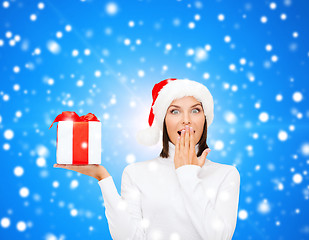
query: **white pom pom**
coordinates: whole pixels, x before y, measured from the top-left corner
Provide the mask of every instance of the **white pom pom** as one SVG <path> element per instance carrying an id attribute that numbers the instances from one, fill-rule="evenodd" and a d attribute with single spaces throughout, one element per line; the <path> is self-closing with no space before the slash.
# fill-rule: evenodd
<path id="1" fill-rule="evenodd" d="M 160 129 L 157 128 L 156 125 L 151 125 L 153 126 L 139 131 L 136 136 L 137 142 L 143 145 L 150 146 L 157 144 L 160 136 Z"/>

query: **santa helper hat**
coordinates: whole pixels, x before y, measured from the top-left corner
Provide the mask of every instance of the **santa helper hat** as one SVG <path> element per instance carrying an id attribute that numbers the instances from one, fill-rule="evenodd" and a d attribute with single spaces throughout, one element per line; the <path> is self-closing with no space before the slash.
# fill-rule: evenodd
<path id="1" fill-rule="evenodd" d="M 154 85 L 152 92 L 152 96 L 153 100 L 148 120 L 149 126 L 148 128 L 139 131 L 136 136 L 138 142 L 143 145 L 149 146 L 157 144 L 159 140 L 160 135 L 160 131 L 163 132 L 163 125 L 166 112 L 169 106 L 173 100 L 181 98 L 185 96 L 192 96 L 202 103 L 204 112 L 207 122 L 207 128 L 211 125 L 214 115 L 214 107 L 213 98 L 210 92 L 207 87 L 202 84 L 198 82 L 187 79 L 182 79 L 170 78 L 162 81 Z"/>

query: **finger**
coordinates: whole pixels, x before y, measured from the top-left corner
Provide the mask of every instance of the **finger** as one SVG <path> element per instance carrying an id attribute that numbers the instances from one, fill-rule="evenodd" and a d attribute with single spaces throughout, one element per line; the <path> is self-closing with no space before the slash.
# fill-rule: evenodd
<path id="1" fill-rule="evenodd" d="M 72 167 L 85 166 L 90 166 L 90 164 L 57 164 L 52 165 L 55 167 L 67 167 L 74 166 Z M 100 165 L 98 164 L 91 164 L 92 165 Z"/>
<path id="2" fill-rule="evenodd" d="M 207 156 L 211 150 L 212 149 L 208 148 L 204 150 L 199 160 L 199 161 L 202 167 L 204 165 L 206 160 Z"/>
<path id="3" fill-rule="evenodd" d="M 57 168 L 66 168 L 67 170 L 68 166 L 67 164 L 55 164 L 54 167 Z"/>
<path id="4" fill-rule="evenodd" d="M 67 164 L 54 164 L 54 167 L 61 168 L 65 167 Z"/>
<path id="5" fill-rule="evenodd" d="M 184 147 L 185 141 L 184 143 L 184 138 L 185 132 L 183 129 L 181 132 L 180 147 L 180 151 L 182 151 Z"/>
<path id="6" fill-rule="evenodd" d="M 189 143 L 190 147 L 190 150 L 189 150 L 191 154 L 195 154 L 195 146 L 194 139 L 194 135 L 192 127 L 190 127 L 190 145 Z"/>
<path id="7" fill-rule="evenodd" d="M 185 152 L 188 153 L 189 151 L 189 143 L 190 135 L 189 128 L 186 127 L 185 140 Z"/>
<path id="8" fill-rule="evenodd" d="M 211 150 L 212 149 L 208 148 L 204 151 L 206 151 L 206 158 L 207 156 Z"/>
<path id="9" fill-rule="evenodd" d="M 61 168 L 65 169 L 74 170 L 78 169 L 78 166 L 77 165 L 69 164 L 55 164 L 57 168 Z"/>

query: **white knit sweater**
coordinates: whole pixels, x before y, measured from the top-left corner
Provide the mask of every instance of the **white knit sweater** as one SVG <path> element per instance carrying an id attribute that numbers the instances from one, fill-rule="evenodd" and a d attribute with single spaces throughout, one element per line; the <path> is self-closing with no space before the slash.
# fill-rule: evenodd
<path id="1" fill-rule="evenodd" d="M 203 167 L 195 165 L 184 165 L 175 170 L 174 161 L 175 145 L 169 142 L 169 158 L 158 157 L 147 161 L 134 163 L 126 166 L 123 172 L 121 186 L 121 197 L 117 192 L 112 175 L 98 182 L 101 189 L 105 205 L 105 212 L 108 222 L 111 235 L 114 240 L 201 240 L 228 240 L 232 238 L 236 225 L 238 208 L 240 181 L 239 171 L 233 166 L 213 162 L 207 159 Z M 198 149 L 196 144 L 196 154 Z"/>

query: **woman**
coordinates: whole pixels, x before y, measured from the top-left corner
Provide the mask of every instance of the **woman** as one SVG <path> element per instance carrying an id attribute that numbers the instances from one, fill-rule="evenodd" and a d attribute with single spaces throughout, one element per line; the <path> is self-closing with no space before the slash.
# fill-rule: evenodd
<path id="1" fill-rule="evenodd" d="M 96 178 L 101 189 L 106 209 L 106 214 L 112 238 L 117 240 L 134 239 L 138 240 L 151 239 L 172 239 L 196 240 L 200 239 L 215 240 L 226 240 L 232 238 L 236 225 L 239 196 L 240 176 L 238 170 L 233 166 L 213 162 L 206 158 L 210 150 L 206 143 L 208 126 L 213 122 L 213 99 L 209 91 L 204 85 L 190 80 L 166 79 L 154 85 L 152 92 L 153 101 L 148 121 L 150 127 L 139 132 L 137 136 L 138 143 L 148 146 L 157 144 L 161 130 L 163 134 L 163 149 L 158 157 L 147 161 L 130 164 L 124 169 L 121 186 L 121 197 L 118 193 L 112 178 L 104 167 L 100 165 L 90 165 L 80 166 L 55 164 L 55 166 L 73 170 Z"/>

